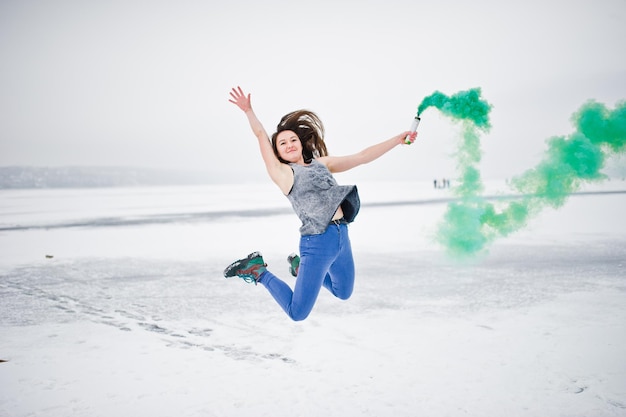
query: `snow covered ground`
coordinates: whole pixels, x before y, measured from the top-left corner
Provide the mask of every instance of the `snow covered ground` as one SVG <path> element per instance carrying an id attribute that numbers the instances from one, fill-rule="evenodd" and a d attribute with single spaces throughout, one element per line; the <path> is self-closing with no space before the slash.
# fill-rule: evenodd
<path id="1" fill-rule="evenodd" d="M 291 323 L 263 287 L 222 278 L 224 266 L 254 250 L 262 251 L 271 270 L 289 280 L 286 255 L 297 249 L 299 222 L 280 193 L 270 185 L 52 190 L 0 190 L 0 360 L 0 412 L 0 416 L 328 416 L 626 416 L 626 202 L 625 183 L 612 181 L 587 190 L 601 193 L 572 196 L 562 209 L 545 211 L 525 229 L 493 244 L 488 253 L 464 264 L 447 258 L 430 236 L 445 209 L 446 190 L 432 190 L 432 184 L 360 184 L 362 211 L 350 230 L 357 267 L 357 284 L 352 299 L 340 302 L 324 291 L 307 321 Z M 401 200 L 412 204 L 381 204 Z"/>

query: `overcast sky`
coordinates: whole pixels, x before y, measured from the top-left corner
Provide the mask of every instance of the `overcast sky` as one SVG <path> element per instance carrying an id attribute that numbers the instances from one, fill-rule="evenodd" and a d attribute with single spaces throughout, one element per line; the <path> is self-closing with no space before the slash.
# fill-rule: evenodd
<path id="1" fill-rule="evenodd" d="M 244 115 L 228 101 L 230 88 L 237 85 L 252 93 L 252 105 L 270 134 L 283 114 L 301 107 L 316 111 L 326 125 L 328 150 L 335 155 L 350 153 L 407 129 L 421 99 L 437 90 L 449 94 L 479 86 L 492 106 L 492 130 L 483 136 L 483 177 L 492 179 L 517 175 L 539 161 L 547 137 L 572 133 L 569 117 L 589 98 L 612 106 L 626 98 L 626 0 L 548 1 L 385 0 L 250 1 L 22 0 L 0 0 L 0 166 L 19 165 L 49 166 L 82 165 L 154 167 L 212 171 L 223 180 L 266 179 L 255 138 L 250 132 Z M 457 128 L 431 108 L 423 114 L 417 144 L 395 149 L 379 161 L 346 175 L 348 179 L 454 176 Z"/>

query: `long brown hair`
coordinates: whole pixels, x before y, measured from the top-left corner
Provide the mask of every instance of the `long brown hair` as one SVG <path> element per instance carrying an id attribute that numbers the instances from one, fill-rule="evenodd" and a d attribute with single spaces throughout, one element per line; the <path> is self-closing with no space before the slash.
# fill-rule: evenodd
<path id="1" fill-rule="evenodd" d="M 277 131 L 272 135 L 271 140 L 275 154 L 281 162 L 286 163 L 279 155 L 277 148 L 276 139 L 277 135 L 281 132 L 287 130 L 293 131 L 298 137 L 302 144 L 302 153 L 305 163 L 310 163 L 312 159 L 328 155 L 327 149 L 324 140 L 324 128 L 322 122 L 314 112 L 306 110 L 296 110 L 283 116 L 277 127 Z"/>

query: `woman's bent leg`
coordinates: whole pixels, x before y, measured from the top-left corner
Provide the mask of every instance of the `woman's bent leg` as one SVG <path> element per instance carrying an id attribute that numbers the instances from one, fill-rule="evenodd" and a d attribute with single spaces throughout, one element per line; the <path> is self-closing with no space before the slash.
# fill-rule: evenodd
<path id="1" fill-rule="evenodd" d="M 284 311 L 289 315 L 289 307 L 291 303 L 293 292 L 289 286 L 269 271 L 268 271 L 260 277 L 259 282 L 269 291 L 272 296 Z"/>
<path id="2" fill-rule="evenodd" d="M 337 232 L 329 228 L 324 234 L 303 236 L 300 242 L 300 264 L 295 286 L 293 292 L 289 286 L 269 271 L 262 276 L 259 282 L 266 287 L 273 297 L 290 318 L 296 321 L 304 320 L 310 313 L 316 301 L 325 277 L 332 263 L 335 259 L 339 249 Z"/>
<path id="3" fill-rule="evenodd" d="M 339 250 L 336 258 L 329 268 L 328 273 L 325 278 L 323 285 L 327 289 L 336 297 L 343 300 L 347 300 L 352 295 L 354 286 L 355 274 L 355 267 L 348 231 L 348 226 L 344 224 L 338 226 L 340 235 L 339 242 Z"/>
<path id="4" fill-rule="evenodd" d="M 306 279 L 303 274 L 298 276 L 293 292 L 288 285 L 269 271 L 267 271 L 262 277 L 259 282 L 266 287 L 272 296 L 289 317 L 295 321 L 300 321 L 306 319 L 310 313 L 315 303 L 322 284 L 322 279 L 315 280 L 310 277 Z"/>

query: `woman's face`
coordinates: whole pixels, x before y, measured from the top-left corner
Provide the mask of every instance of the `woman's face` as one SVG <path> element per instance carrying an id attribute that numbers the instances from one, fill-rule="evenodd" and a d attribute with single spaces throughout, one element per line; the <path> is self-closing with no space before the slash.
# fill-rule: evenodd
<path id="1" fill-rule="evenodd" d="M 276 138 L 276 147 L 280 157 L 284 160 L 290 163 L 303 163 L 304 161 L 302 153 L 302 145 L 299 138 L 293 131 L 286 130 L 279 133 Z"/>

